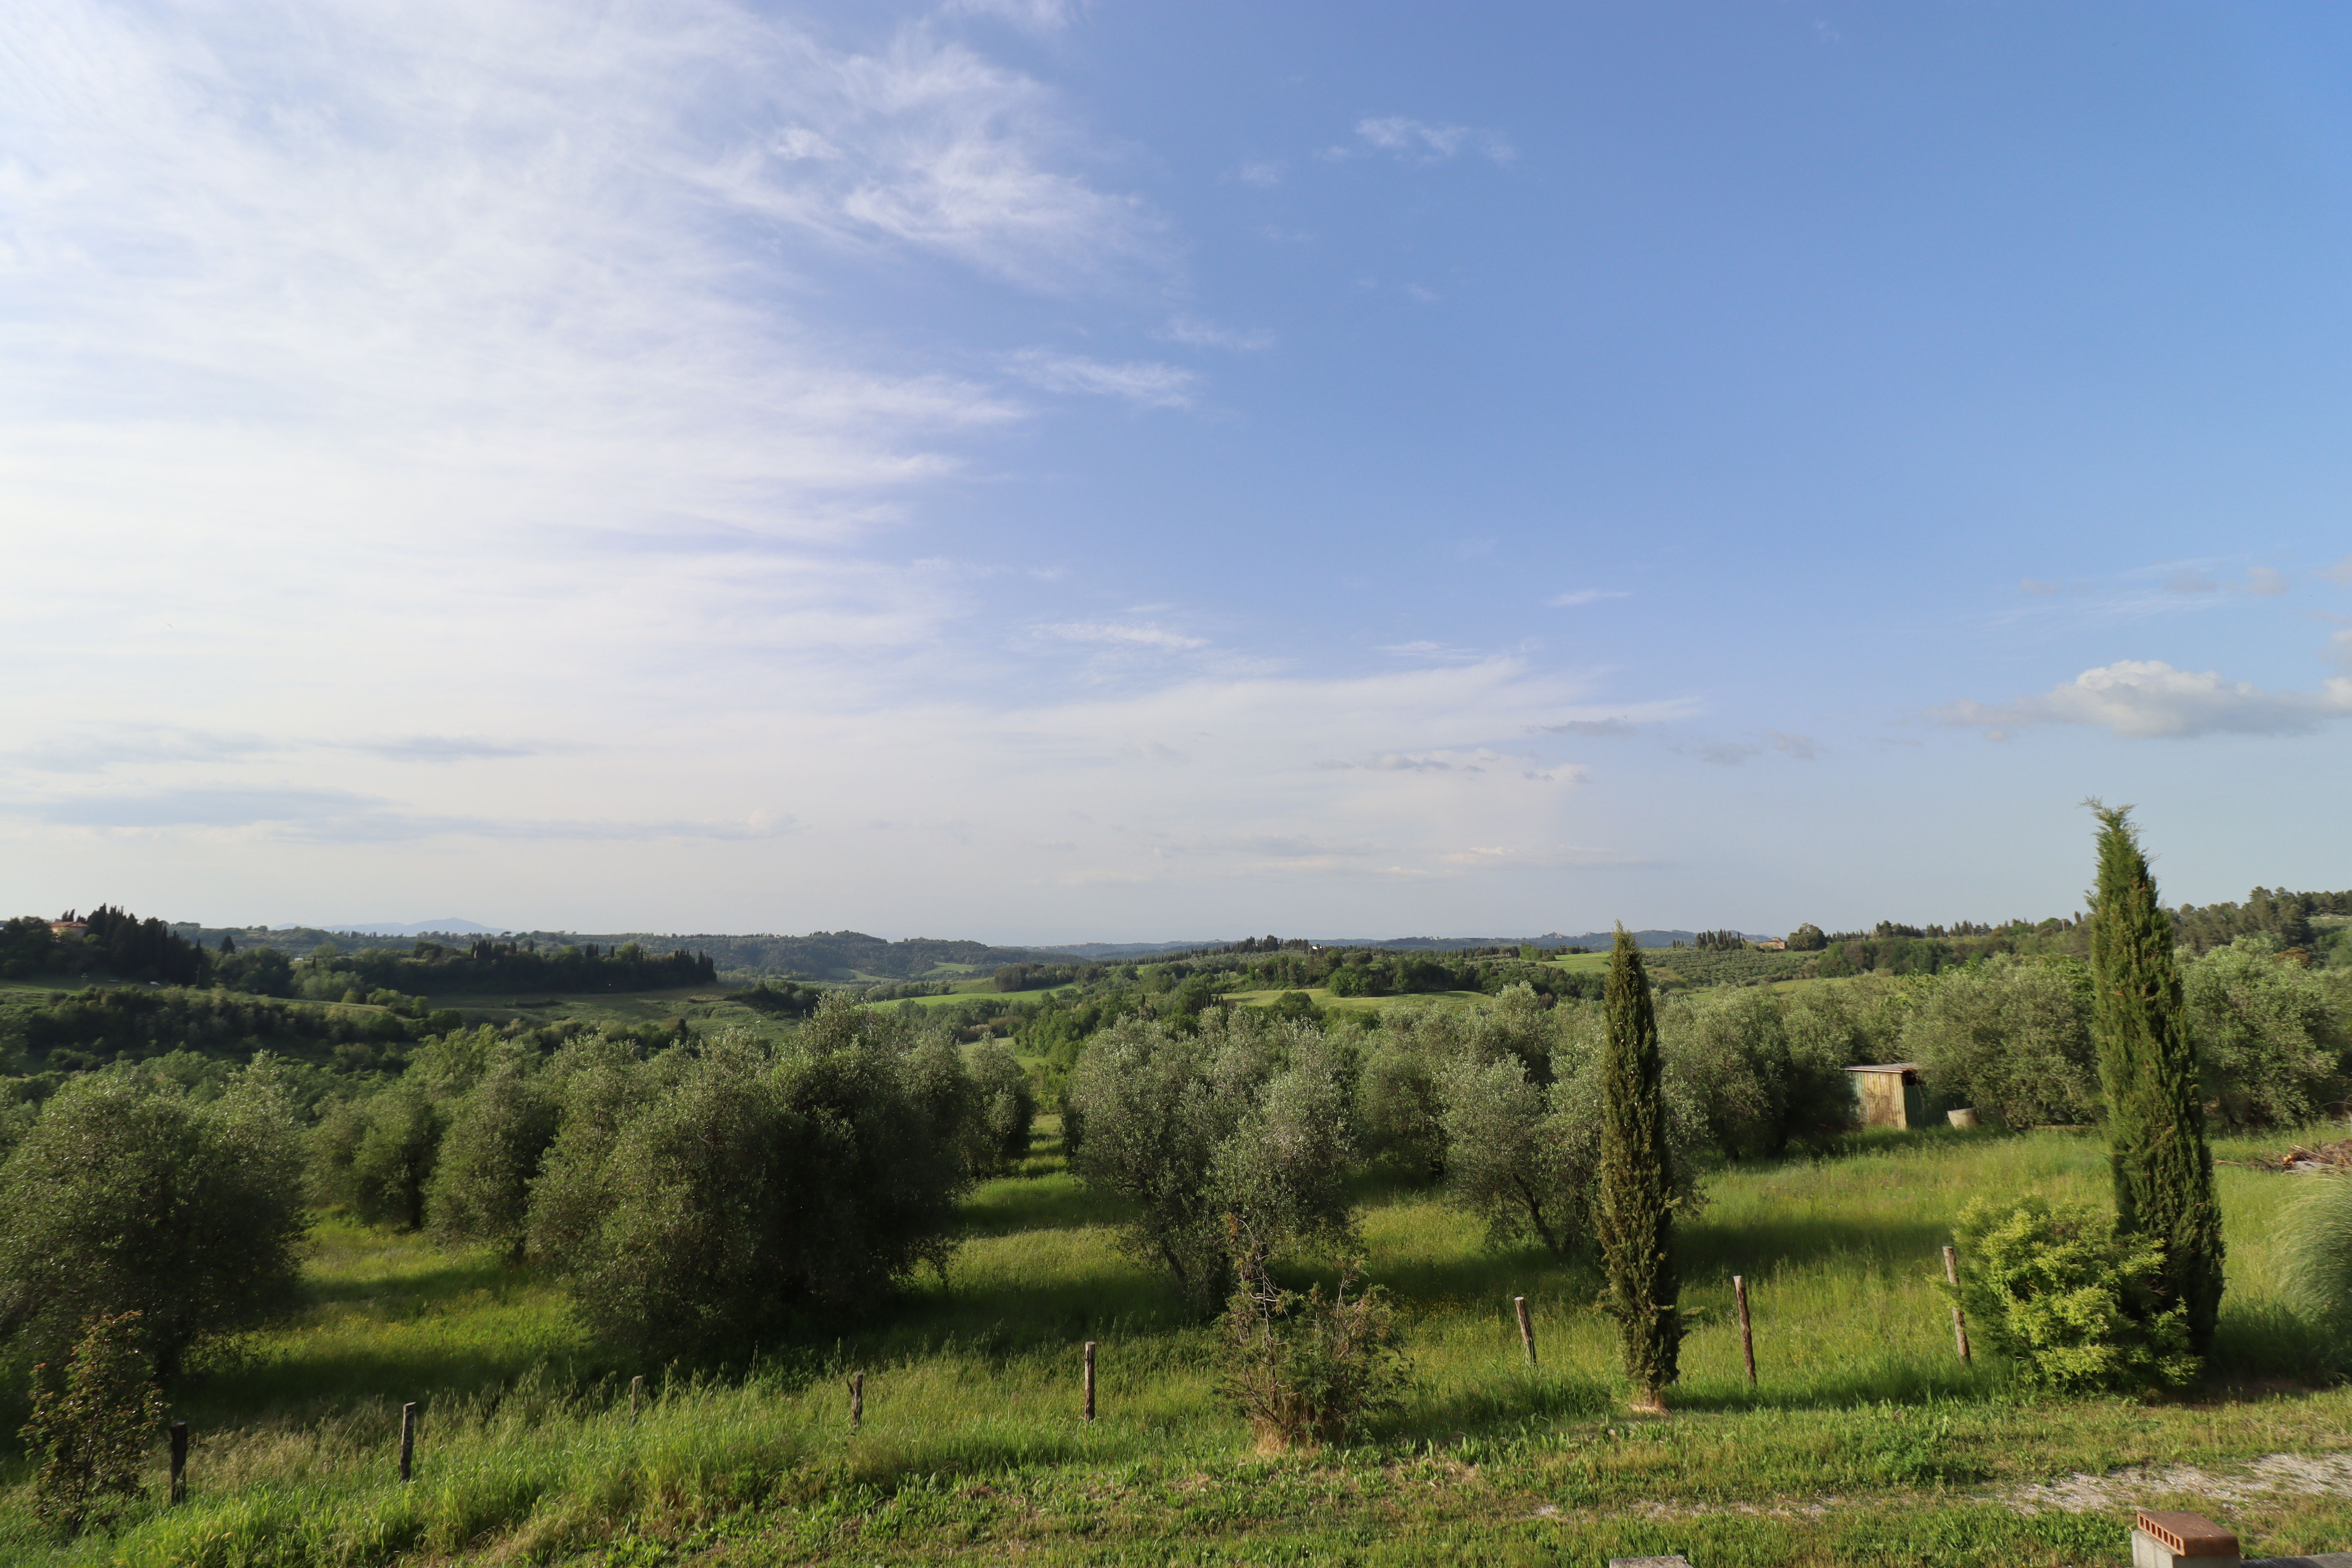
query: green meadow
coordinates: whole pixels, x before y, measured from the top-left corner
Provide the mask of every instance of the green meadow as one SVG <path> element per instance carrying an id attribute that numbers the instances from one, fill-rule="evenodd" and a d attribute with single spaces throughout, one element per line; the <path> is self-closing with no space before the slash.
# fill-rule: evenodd
<path id="1" fill-rule="evenodd" d="M 2096 1134 L 1957 1132 L 1858 1135 L 1836 1156 L 1720 1170 L 1683 1236 L 1692 1331 L 1668 1417 L 1631 1415 L 1594 1270 L 1528 1250 L 1496 1252 L 1433 1193 L 1376 1173 L 1361 1181 L 1363 1257 L 1401 1308 L 1417 1380 L 1406 1411 L 1366 1447 L 1265 1458 L 1216 1397 L 1212 1331 L 1118 1246 L 1119 1210 L 1066 1173 L 1050 1119 L 1020 1173 L 976 1191 L 952 1264 L 854 1322 L 702 1368 L 630 1365 L 587 1341 L 551 1285 L 492 1259 L 322 1216 L 309 1244 L 305 1308 L 172 1395 L 194 1436 L 187 1504 L 161 1506 L 162 1468 L 119 1532 L 58 1547 L 35 1530 L 22 1458 L 0 1470 L 0 1562 L 34 1568 L 562 1562 L 616 1564 L 1021 1561 L 1028 1563 L 1559 1563 L 1682 1551 L 1696 1564 L 2121 1563 L 2133 1505 L 2192 1506 L 2236 1525 L 2251 1554 L 2352 1548 L 2352 1393 L 2303 1383 L 2315 1348 L 2280 1301 L 2272 1222 L 2301 1178 L 2222 1164 L 2231 1286 L 2212 1377 L 2166 1404 L 2030 1397 L 1998 1365 L 1960 1363 L 1937 1277 L 1952 1215 L 1974 1194 L 2103 1196 L 2105 1152 Z M 2280 1452 L 2333 1462 L 2328 1484 L 2263 1490 L 2248 1464 Z M 1748 1384 L 1732 1310 L 1731 1276 L 1749 1281 L 1759 1381 Z M 394 1473 L 400 1405 L 422 1406 L 416 1479 L 404 1487 Z M 1080 1345 L 1099 1342 L 1098 1420 L 1079 1419 Z M 2028 1488 L 2126 1471 L 2054 1508 Z M 1516 1295 L 1532 1304 L 1539 1364 L 1527 1366 L 1511 1311 Z M 864 1425 L 850 1429 L 845 1378 L 864 1373 Z M 2284 1142 L 2219 1144 L 2225 1163 Z"/>

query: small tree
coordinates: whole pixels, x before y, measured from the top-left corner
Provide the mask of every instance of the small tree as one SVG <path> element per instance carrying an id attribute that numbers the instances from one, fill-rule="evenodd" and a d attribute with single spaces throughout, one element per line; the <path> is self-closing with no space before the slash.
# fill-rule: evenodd
<path id="1" fill-rule="evenodd" d="M 2174 961 L 2174 936 L 2126 807 L 2109 808 L 2094 802 L 2098 820 L 2098 877 L 2091 911 L 2092 1035 L 2107 1109 L 2118 1236 L 2147 1237 L 2161 1250 L 2160 1298 L 2184 1307 L 2190 1345 L 2201 1356 L 2211 1345 L 2223 1285 L 2223 1243 L 2199 1088 L 2198 1064 L 2184 1016 L 2182 984 Z"/>
<path id="2" fill-rule="evenodd" d="M 136 1310 L 159 1376 L 173 1377 L 194 1343 L 257 1325 L 297 1298 L 294 1247 L 304 1230 L 296 1133 L 272 1064 L 264 1058 L 232 1077 L 219 1098 L 206 1104 L 119 1070 L 78 1076 L 53 1096 L 0 1172 L 0 1342 L 22 1334 L 37 1358 L 56 1359 L 91 1317 Z"/>
<path id="3" fill-rule="evenodd" d="M 1037 1108 L 1036 1096 L 1027 1072 L 1004 1043 L 986 1038 L 971 1047 L 966 1061 L 975 1089 L 974 1170 L 991 1173 L 1027 1156 Z"/>
<path id="4" fill-rule="evenodd" d="M 152 1365 L 142 1345 L 141 1313 L 131 1311 L 91 1319 L 70 1352 L 60 1378 L 43 1362 L 33 1368 L 33 1411 L 21 1435 L 39 1466 L 35 1483 L 36 1518 L 68 1536 L 110 1524 L 125 1504 L 142 1495 L 139 1469 L 164 1412 Z"/>
<path id="5" fill-rule="evenodd" d="M 1549 1096 L 1515 1057 L 1484 1061 L 1465 1055 L 1452 1066 L 1441 1082 L 1447 1191 L 1454 1204 L 1484 1219 L 1490 1245 L 1507 1246 L 1531 1236 L 1556 1256 L 1568 1256 L 1587 1236 L 1591 1168 L 1551 1111 Z"/>
<path id="6" fill-rule="evenodd" d="M 429 1183 L 427 1211 L 436 1235 L 447 1241 L 498 1243 L 507 1247 L 511 1261 L 521 1262 L 528 1231 L 530 1190 L 558 1129 L 558 1103 L 546 1086 L 509 1062 L 490 1072 L 459 1105 L 445 1136 Z"/>
<path id="7" fill-rule="evenodd" d="M 1606 988 L 1607 1041 L 1601 1064 L 1604 1111 L 1595 1221 L 1608 1280 L 1608 1307 L 1621 1326 L 1626 1370 L 1640 1389 L 1643 1407 L 1663 1409 L 1663 1390 L 1676 1379 L 1682 1325 L 1678 1304 L 1679 1279 L 1674 1254 L 1672 1151 L 1663 1095 L 1657 1032 L 1646 974 L 1632 937 L 1622 926 L 1617 929 Z"/>

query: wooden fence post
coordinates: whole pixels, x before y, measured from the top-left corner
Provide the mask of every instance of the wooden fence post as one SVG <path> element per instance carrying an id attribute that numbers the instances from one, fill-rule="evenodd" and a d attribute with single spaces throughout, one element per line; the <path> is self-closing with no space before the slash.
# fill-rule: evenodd
<path id="1" fill-rule="evenodd" d="M 404 1484 L 412 1480 L 415 1441 L 417 1420 L 417 1404 L 411 1402 L 403 1405 L 399 1454 L 399 1479 Z"/>
<path id="2" fill-rule="evenodd" d="M 1084 1344 L 1084 1420 L 1090 1425 L 1096 1418 L 1097 1356 L 1097 1342 L 1089 1341 Z"/>
<path id="3" fill-rule="evenodd" d="M 1956 1300 L 1952 1310 L 1952 1320 L 1958 1352 L 1964 1364 L 1973 1362 L 1962 1310 Z M 1942 1247 L 1942 1257 L 1948 1283 L 1957 1289 L 1958 1286 L 1956 1250 L 1954 1247 L 1948 1245 Z"/>
<path id="4" fill-rule="evenodd" d="M 1538 1355 L 1529 1311 L 1525 1296 L 1514 1297 L 1515 1309 L 1528 1365 L 1532 1370 L 1538 1366 Z"/>
<path id="5" fill-rule="evenodd" d="M 862 1370 L 854 1373 L 849 1381 L 851 1422 L 853 1434 L 861 1429 L 864 1402 L 863 1391 L 864 1374 Z"/>
<path id="6" fill-rule="evenodd" d="M 1758 1383 L 1752 1336 L 1748 1295 L 1744 1277 L 1735 1275 L 1732 1279 L 1744 1361 L 1748 1383 L 1753 1389 Z"/>
<path id="7" fill-rule="evenodd" d="M 170 1458 L 169 1501 L 173 1506 L 184 1503 L 186 1496 L 185 1471 L 188 1448 L 188 1426 L 184 1420 L 172 1422 L 169 1426 Z"/>
<path id="8" fill-rule="evenodd" d="M 641 1406 L 645 1379 L 642 1374 L 633 1375 L 630 1389 L 630 1417 L 633 1425 L 637 1421 Z"/>

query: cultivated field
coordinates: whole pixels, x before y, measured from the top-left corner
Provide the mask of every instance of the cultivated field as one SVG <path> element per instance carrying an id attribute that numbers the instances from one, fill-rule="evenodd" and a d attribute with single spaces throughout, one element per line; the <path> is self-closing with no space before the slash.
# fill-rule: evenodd
<path id="1" fill-rule="evenodd" d="M 33 1531 L 22 1460 L 0 1474 L 0 1562 L 31 1566 L 593 1560 L 617 1564 L 978 1560 L 1057 1563 L 1549 1563 L 1679 1551 L 1699 1564 L 2121 1563 L 2132 1505 L 2189 1505 L 2237 1525 L 2251 1554 L 2352 1548 L 2352 1393 L 2304 1386 L 2312 1350 L 2278 1302 L 2271 1219 L 2301 1178 L 2222 1165 L 2231 1287 L 2211 1380 L 2168 1404 L 2025 1398 L 1996 1366 L 1959 1364 L 1935 1278 L 1952 1215 L 1972 1195 L 2105 1194 L 2104 1146 L 2097 1133 L 1917 1133 L 1858 1137 L 1838 1157 L 1733 1168 L 1709 1177 L 1706 1213 L 1685 1229 L 1686 1305 L 1699 1313 L 1670 1418 L 1627 1415 L 1611 1323 L 1591 1310 L 1599 1277 L 1533 1251 L 1489 1252 L 1473 1226 L 1424 1190 L 1377 1176 L 1363 1180 L 1366 1261 L 1402 1305 L 1418 1384 L 1403 1416 L 1366 1448 L 1264 1458 L 1214 1396 L 1211 1332 L 1115 1245 L 1116 1209 L 1065 1174 L 1049 1120 L 1023 1173 L 980 1188 L 952 1266 L 835 1337 L 743 1348 L 742 1365 L 702 1372 L 614 1363 L 579 1334 L 559 1293 L 520 1269 L 329 1218 L 314 1233 L 304 1314 L 173 1400 L 195 1433 L 187 1505 L 142 1504 L 122 1534 L 57 1548 Z M 1732 1273 L 1752 1286 L 1759 1386 L 1748 1387 L 1730 1313 Z M 423 1405 L 417 1480 L 404 1488 L 393 1473 L 399 1405 Z M 1079 1346 L 1100 1342 L 1100 1420 L 1078 1420 Z M 1509 1305 L 1531 1299 L 1542 1366 L 1525 1367 Z M 864 1428 L 849 1430 L 844 1376 L 866 1373 Z M 649 1395 L 633 1419 L 626 1385 L 640 1373 Z M 2256 1146 L 2222 1142 L 2216 1155 L 2241 1160 Z"/>

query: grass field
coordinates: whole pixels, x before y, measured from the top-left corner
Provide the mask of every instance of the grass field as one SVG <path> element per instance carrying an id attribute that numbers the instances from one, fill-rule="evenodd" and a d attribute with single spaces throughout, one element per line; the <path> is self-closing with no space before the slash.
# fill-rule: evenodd
<path id="1" fill-rule="evenodd" d="M 1629 1416 L 1590 1268 L 1483 1248 L 1474 1229 L 1426 1192 L 1367 1177 L 1363 1234 L 1371 1274 L 1397 1292 L 1418 1378 L 1402 1420 L 1364 1450 L 1264 1458 L 1213 1397 L 1211 1333 L 1116 1247 L 1117 1209 L 1064 1173 L 1050 1126 L 1022 1176 L 983 1185 L 967 1206 L 967 1238 L 950 1270 L 836 1338 L 744 1349 L 744 1366 L 703 1374 L 614 1360 L 582 1337 L 554 1289 L 525 1272 L 328 1218 L 312 1237 L 305 1310 L 174 1402 L 195 1433 L 190 1503 L 172 1512 L 144 1503 L 121 1536 L 56 1548 L 33 1531 L 23 1460 L 0 1467 L 0 1562 L 31 1565 L 375 1563 L 394 1561 L 889 1562 L 1017 1557 L 1031 1562 L 1540 1563 L 1685 1550 L 1696 1563 L 2121 1563 L 2130 1505 L 2192 1505 L 2237 1524 L 2252 1552 L 2352 1547 L 2352 1394 L 2301 1386 L 2313 1348 L 2278 1305 L 2269 1222 L 2298 1178 L 2223 1166 L 2231 1282 L 2215 1382 L 2173 1404 L 2023 1399 L 1996 1367 L 1959 1365 L 1933 1276 L 1952 1213 L 1975 1193 L 2099 1194 L 2104 1152 L 2095 1137 L 1938 1132 L 1874 1136 L 1843 1157 L 1725 1172 L 1685 1237 L 1694 1329 L 1671 1418 Z M 2204 1474 L 2122 1480 L 2083 1510 L 2039 1509 L 2021 1489 L 2081 1472 L 2196 1465 Z M 2246 1463 L 2276 1453 L 2339 1457 L 2331 1489 L 2248 1490 Z M 1731 1273 L 1752 1286 L 1759 1386 L 1747 1387 L 1729 1317 Z M 404 1489 L 392 1473 L 399 1404 L 424 1405 L 418 1481 Z M 1078 1346 L 1101 1342 L 1101 1420 L 1077 1420 Z M 1523 1293 L 1534 1306 L 1542 1370 L 1522 1363 L 1508 1300 Z M 847 1430 L 842 1375 L 866 1371 L 865 1428 Z M 654 1393 L 633 1423 L 625 1387 L 639 1373 Z"/>

